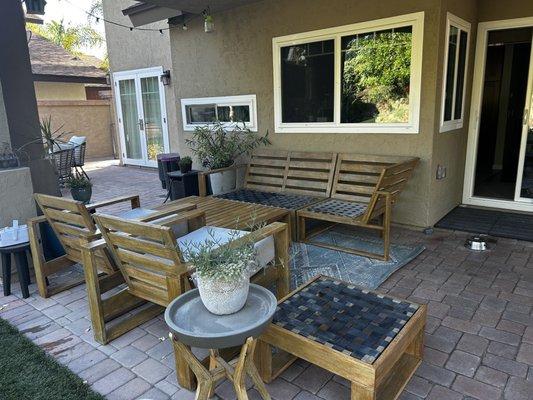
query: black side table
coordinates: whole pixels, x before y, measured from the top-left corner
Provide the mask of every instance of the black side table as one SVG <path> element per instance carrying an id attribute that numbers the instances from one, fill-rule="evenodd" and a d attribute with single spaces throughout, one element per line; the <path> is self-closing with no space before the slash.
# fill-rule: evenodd
<path id="1" fill-rule="evenodd" d="M 170 200 L 175 200 L 186 197 L 199 195 L 198 178 L 198 170 L 193 170 L 184 174 L 179 171 L 177 171 L 166 173 L 170 184 L 169 189 L 168 187 Z"/>
<path id="2" fill-rule="evenodd" d="M 0 247 L 0 251 L 2 262 L 2 275 L 4 296 L 9 296 L 11 293 L 11 256 L 15 256 L 15 262 L 23 296 L 23 298 L 29 298 L 29 293 L 28 286 L 30 283 L 30 276 L 26 253 L 29 249 L 29 243 L 25 242 L 17 245 L 2 247 Z"/>

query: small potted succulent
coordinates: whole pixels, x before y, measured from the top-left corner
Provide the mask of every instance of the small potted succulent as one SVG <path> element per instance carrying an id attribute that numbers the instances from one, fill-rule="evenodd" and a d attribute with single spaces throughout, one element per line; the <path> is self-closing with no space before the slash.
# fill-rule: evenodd
<path id="1" fill-rule="evenodd" d="M 67 179 L 66 184 L 70 191 L 73 199 L 79 201 L 83 202 L 85 204 L 89 203 L 92 195 L 92 185 L 91 181 L 84 176 L 80 174 L 76 174 Z"/>
<path id="2" fill-rule="evenodd" d="M 180 172 L 183 174 L 190 172 L 192 168 L 192 161 L 191 157 L 186 156 L 182 158 L 181 158 L 178 164 L 179 164 Z"/>
<path id="3" fill-rule="evenodd" d="M 239 236 L 237 230 L 226 244 L 221 244 L 213 232 L 209 232 L 209 236 L 202 242 L 193 245 L 185 243 L 185 248 L 181 250 L 185 258 L 195 271 L 200 297 L 206 308 L 212 313 L 218 315 L 226 315 L 236 313 L 245 305 L 248 295 L 250 283 L 250 274 L 257 269 L 257 262 L 256 253 L 253 241 L 243 240 L 235 243 Z"/>

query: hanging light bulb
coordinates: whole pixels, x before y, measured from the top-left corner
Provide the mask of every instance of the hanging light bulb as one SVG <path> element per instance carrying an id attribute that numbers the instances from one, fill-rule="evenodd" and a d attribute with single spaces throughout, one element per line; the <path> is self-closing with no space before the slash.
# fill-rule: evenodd
<path id="1" fill-rule="evenodd" d="M 159 29 L 159 32 L 162 36 L 163 34 L 163 30 L 161 29 Z"/>
<path id="2" fill-rule="evenodd" d="M 186 31 L 187 29 L 188 31 L 188 27 L 186 23 L 183 23 L 182 28 L 182 30 Z"/>
<path id="3" fill-rule="evenodd" d="M 214 20 L 211 14 L 210 13 L 209 9 L 207 9 L 203 11 L 204 19 L 204 30 L 206 33 L 210 33 L 214 31 L 215 29 Z"/>

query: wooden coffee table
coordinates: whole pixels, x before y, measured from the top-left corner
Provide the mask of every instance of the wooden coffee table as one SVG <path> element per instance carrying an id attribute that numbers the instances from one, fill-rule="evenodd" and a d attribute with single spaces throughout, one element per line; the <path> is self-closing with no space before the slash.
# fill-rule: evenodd
<path id="1" fill-rule="evenodd" d="M 270 382 L 274 379 L 299 357 L 351 381 L 351 399 L 356 400 L 393 400 L 397 398 L 422 361 L 424 329 L 426 318 L 426 307 L 367 290 L 324 276 L 318 276 L 280 301 L 272 323 L 259 339 L 257 349 L 257 365 L 263 381 Z M 273 355 L 272 346 L 282 350 Z"/>
<path id="2" fill-rule="evenodd" d="M 192 196 L 169 202 L 155 209 L 161 211 L 173 206 L 186 203 L 195 204 L 199 210 L 205 211 L 206 217 L 206 225 L 214 226 L 232 229 L 250 230 L 248 229 L 259 224 L 268 224 L 274 222 L 285 222 L 290 226 L 290 212 L 286 209 L 279 208 L 257 204 L 252 204 L 211 197 L 204 197 Z"/>

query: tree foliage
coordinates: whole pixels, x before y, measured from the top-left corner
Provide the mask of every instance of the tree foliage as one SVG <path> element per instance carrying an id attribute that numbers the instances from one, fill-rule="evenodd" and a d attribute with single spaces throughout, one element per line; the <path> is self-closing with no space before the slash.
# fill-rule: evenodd
<path id="1" fill-rule="evenodd" d="M 412 43 L 412 34 L 403 32 L 389 32 L 376 35 L 371 35 L 352 41 L 346 52 L 343 74 L 343 91 L 344 101 L 348 103 L 349 112 L 356 118 L 374 119 L 378 122 L 403 122 L 408 116 L 408 105 Z"/>
<path id="2" fill-rule="evenodd" d="M 28 24 L 28 28 L 34 33 L 41 36 L 62 47 L 69 52 L 75 54 L 79 54 L 82 48 L 87 47 L 96 47 L 100 46 L 104 43 L 104 39 L 101 34 L 94 29 L 89 25 L 65 25 L 63 20 L 58 21 L 52 21 L 42 25 Z"/>

